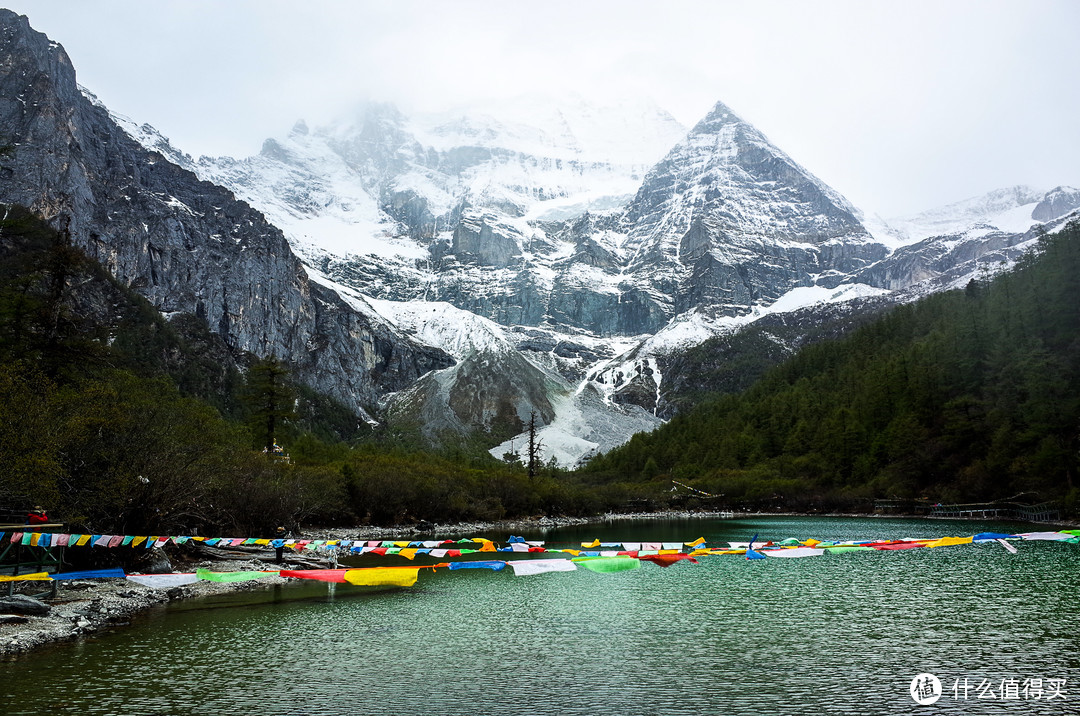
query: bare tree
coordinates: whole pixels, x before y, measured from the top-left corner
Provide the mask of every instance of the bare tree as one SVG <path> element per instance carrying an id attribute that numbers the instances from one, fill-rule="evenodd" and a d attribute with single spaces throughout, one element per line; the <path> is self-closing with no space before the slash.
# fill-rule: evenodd
<path id="1" fill-rule="evenodd" d="M 541 456 L 542 441 L 537 438 L 536 415 L 536 411 L 530 413 L 528 446 L 527 453 L 528 459 L 527 464 L 529 478 L 535 478 L 542 463 Z"/>

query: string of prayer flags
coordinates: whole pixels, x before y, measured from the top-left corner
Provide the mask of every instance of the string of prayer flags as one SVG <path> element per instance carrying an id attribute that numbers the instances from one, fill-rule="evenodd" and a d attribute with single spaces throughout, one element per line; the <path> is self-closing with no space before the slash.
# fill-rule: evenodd
<path id="1" fill-rule="evenodd" d="M 940 547 L 996 541 L 1012 554 L 1017 552 L 1011 541 L 1044 541 L 1080 544 L 1080 530 L 1038 531 L 1014 534 L 985 532 L 968 537 L 916 538 L 831 541 L 790 538 L 779 541 L 758 542 L 756 534 L 750 542 L 729 542 L 729 547 L 709 546 L 704 537 L 685 542 L 603 542 L 599 539 L 561 548 L 515 536 L 510 536 L 502 546 L 485 537 L 465 538 L 454 540 L 372 540 L 328 539 L 324 540 L 181 536 L 74 534 L 24 531 L 0 532 L 0 543 L 38 548 L 71 547 L 154 549 L 169 544 L 200 543 L 221 548 L 248 547 L 288 548 L 293 551 L 344 550 L 358 555 L 397 556 L 410 561 L 423 562 L 423 557 L 454 560 L 451 569 L 503 569 L 508 562 L 496 560 L 467 561 L 469 555 L 495 552 L 524 553 L 561 553 L 576 561 L 557 560 L 565 566 L 531 567 L 514 567 L 515 574 L 534 574 L 543 571 L 569 571 L 565 564 L 573 565 L 580 558 L 646 560 L 662 567 L 691 558 L 718 555 L 744 555 L 746 559 L 760 560 L 766 557 L 792 558 L 863 551 L 892 551 Z M 286 570 L 285 576 L 341 583 L 347 570 Z M 225 582 L 260 578 L 261 572 L 217 573 L 200 569 L 191 579 Z M 638 568 L 625 562 L 609 567 L 602 562 L 590 562 L 588 568 L 594 571 L 615 571 Z M 107 573 L 87 573 L 81 577 L 54 575 L 48 578 L 65 579 L 124 576 L 120 570 Z M 143 574 L 146 586 L 170 584 L 165 580 Z M 1 581 L 31 579 L 26 574 Z"/>
<path id="2" fill-rule="evenodd" d="M 365 586 L 413 587 L 420 569 L 487 569 L 501 572 L 509 564 L 516 576 L 575 571 L 579 565 L 596 573 L 615 573 L 639 568 L 643 560 L 665 567 L 683 560 L 698 564 L 696 557 L 708 555 L 745 555 L 746 559 L 762 560 L 768 557 L 793 558 L 863 551 L 891 551 L 951 546 L 995 541 L 1012 554 L 1018 551 L 1009 541 L 1044 541 L 1080 544 L 1080 530 L 1044 531 L 1013 534 L 984 532 L 969 537 L 907 538 L 892 540 L 852 540 L 837 542 L 790 538 L 779 542 L 767 541 L 756 547 L 758 536 L 745 543 L 729 542 L 729 548 L 709 547 L 703 538 L 683 543 L 637 542 L 582 542 L 584 549 L 545 547 L 543 543 L 516 538 L 500 548 L 485 537 L 457 540 L 477 548 L 444 549 L 450 540 L 401 542 L 346 540 L 274 540 L 266 539 L 67 534 L 27 532 L 0 533 L 0 540 L 7 539 L 9 544 L 36 547 L 67 546 L 135 547 L 156 548 L 168 543 L 183 544 L 191 540 L 213 545 L 289 546 L 297 550 L 340 547 L 359 554 L 396 555 L 412 560 L 424 555 L 440 559 L 494 551 L 568 554 L 574 558 L 521 559 L 512 561 L 482 559 L 403 567 L 391 566 L 367 568 L 224 572 L 199 569 L 193 574 L 127 575 L 120 568 L 56 573 L 41 572 L 18 575 L 0 575 L 0 582 L 65 580 L 126 577 L 130 581 L 151 588 L 170 588 L 200 581 L 240 582 L 277 574 L 286 577 Z M 688 554 L 678 548 L 685 546 L 695 548 Z"/>

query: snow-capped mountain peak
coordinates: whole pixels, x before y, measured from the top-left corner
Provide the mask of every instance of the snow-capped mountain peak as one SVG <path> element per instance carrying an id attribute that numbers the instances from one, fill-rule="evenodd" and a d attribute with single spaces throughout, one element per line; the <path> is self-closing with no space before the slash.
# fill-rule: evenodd
<path id="1" fill-rule="evenodd" d="M 722 102 L 688 132 L 652 103 L 598 103 L 577 98 L 555 100 L 530 98 L 432 113 L 403 113 L 389 104 L 366 104 L 342 121 L 318 127 L 300 121 L 283 137 L 268 139 L 256 157 L 190 160 L 149 128 L 128 123 L 128 131 L 163 155 L 188 164 L 205 179 L 225 184 L 281 227 L 317 281 L 336 289 L 357 311 L 457 358 L 458 365 L 436 372 L 391 400 L 388 415 L 428 426 L 430 434 L 516 426 L 530 410 L 537 410 L 563 458 L 577 449 L 607 449 L 608 440 L 584 439 L 583 424 L 605 424 L 620 439 L 656 423 L 669 359 L 693 345 L 787 313 L 946 287 L 976 269 L 979 260 L 1014 260 L 1029 227 L 1080 206 L 1080 192 L 1063 186 L 1047 194 L 1019 186 L 897 221 L 867 220 L 841 196 L 792 159 Z"/>

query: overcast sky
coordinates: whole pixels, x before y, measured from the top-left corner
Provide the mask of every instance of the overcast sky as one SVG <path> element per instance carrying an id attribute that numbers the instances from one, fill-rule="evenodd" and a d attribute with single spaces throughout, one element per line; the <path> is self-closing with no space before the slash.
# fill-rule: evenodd
<path id="1" fill-rule="evenodd" d="M 689 127 L 719 99 L 764 132 L 778 146 L 865 211 L 892 218 L 1015 184 L 1080 186 L 1080 48 L 1080 3 L 1073 0 L 942 0 L 745 2 L 656 0 L 431 1 L 207 0 L 10 0 L 5 6 L 28 16 L 32 26 L 65 46 L 83 83 L 114 111 L 153 125 L 189 154 L 246 156 L 257 152 L 264 138 L 284 134 L 299 117 L 314 125 L 334 119 L 361 99 L 392 101 L 404 109 L 437 110 L 479 99 L 490 100 L 536 92 L 651 97 Z"/>

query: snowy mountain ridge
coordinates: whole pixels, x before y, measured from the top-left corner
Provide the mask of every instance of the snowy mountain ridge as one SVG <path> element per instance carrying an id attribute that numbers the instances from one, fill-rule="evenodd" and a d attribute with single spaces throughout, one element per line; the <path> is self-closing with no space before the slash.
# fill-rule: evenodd
<path id="1" fill-rule="evenodd" d="M 520 426 L 532 411 L 541 415 L 552 455 L 569 464 L 657 424 L 666 364 L 680 351 L 779 313 L 882 297 L 900 300 L 954 284 L 990 261 L 1011 261 L 1024 250 L 1027 230 L 1080 206 L 1080 192 L 1063 186 L 1047 194 L 1018 186 L 899 220 L 870 220 L 721 103 L 688 133 L 654 105 L 597 108 L 579 98 L 567 106 L 535 101 L 408 117 L 388 105 L 364 105 L 350 120 L 312 129 L 300 121 L 286 137 L 267 140 L 256 157 L 191 160 L 146 126 L 127 129 L 149 148 L 236 192 L 282 229 L 316 281 L 336 289 L 354 308 L 460 361 L 389 398 L 387 415 L 428 425 L 429 436 L 493 429 L 499 419 Z M 522 439 L 519 435 L 491 449 L 499 457 Z M 603 438 L 587 425 L 605 425 Z"/>

